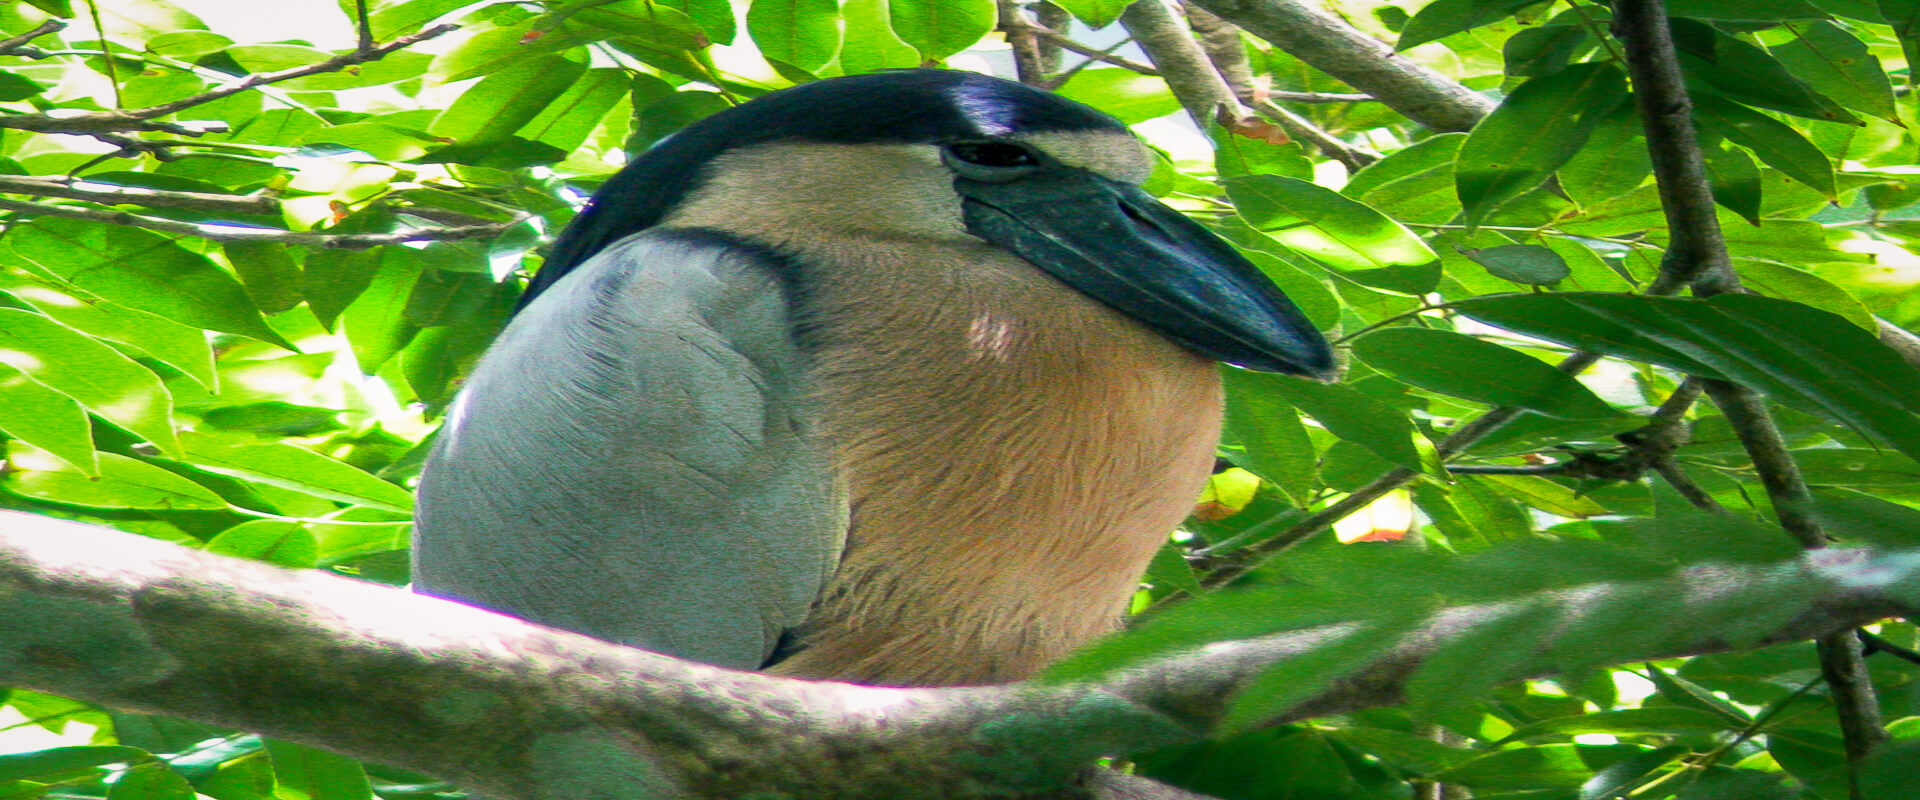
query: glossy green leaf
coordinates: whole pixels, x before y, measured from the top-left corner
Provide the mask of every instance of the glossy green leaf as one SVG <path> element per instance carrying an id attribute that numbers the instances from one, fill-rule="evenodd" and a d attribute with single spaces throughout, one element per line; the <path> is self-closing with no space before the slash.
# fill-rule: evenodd
<path id="1" fill-rule="evenodd" d="M 207 552 L 255 560 L 293 569 L 306 569 L 314 567 L 317 562 L 318 546 L 314 534 L 301 523 L 276 520 L 255 520 L 226 529 L 209 541 L 205 548 Z"/>
<path id="2" fill-rule="evenodd" d="M 266 748 L 272 759 L 275 777 L 274 796 L 283 800 L 374 800 L 375 796 L 365 771 L 357 761 L 311 747 L 273 739 L 265 739 Z"/>
<path id="3" fill-rule="evenodd" d="M 1597 712 L 1543 720 L 1519 727 L 1505 737 L 1505 741 L 1517 741 L 1583 734 L 1666 734 L 1711 733 L 1740 729 L 1722 715 L 1685 707 L 1652 707 Z"/>
<path id="4" fill-rule="evenodd" d="M 288 247 L 284 244 L 265 242 L 229 242 L 224 245 L 225 255 L 255 305 L 265 313 L 278 313 L 289 309 L 301 302 L 301 272 Z"/>
<path id="5" fill-rule="evenodd" d="M 366 374 L 373 374 L 404 347 L 416 330 L 407 313 L 412 295 L 424 268 L 417 251 L 406 249 L 390 249 L 382 259 L 380 267 L 365 289 L 342 314 L 341 326 L 351 345 L 360 369 Z"/>
<path id="6" fill-rule="evenodd" d="M 0 781 L 13 781 L 35 779 L 51 782 L 52 777 L 74 771 L 149 758 L 149 754 L 137 748 L 121 746 L 69 746 L 19 753 L 0 754 Z"/>
<path id="7" fill-rule="evenodd" d="M 1806 81 L 1809 86 L 1851 109 L 1899 124 L 1891 82 L 1884 67 L 1861 39 L 1835 23 L 1820 19 L 1789 23 L 1786 27 L 1797 35 L 1793 41 L 1771 47 L 1770 51 L 1796 76 Z"/>
<path id="8" fill-rule="evenodd" d="M 1463 313 L 1524 334 L 1634 360 L 1647 361 L 1694 374 L 1731 379 L 1752 386 L 1790 405 L 1821 413 L 1885 441 L 1912 457 L 1920 455 L 1920 374 L 1869 333 L 1837 316 L 1796 303 L 1751 295 L 1721 295 L 1709 301 L 1577 293 L 1488 297 L 1464 301 L 1457 306 Z"/>
<path id="9" fill-rule="evenodd" d="M 213 391 L 219 387 L 211 346 L 204 330 L 174 322 L 159 316 L 93 297 L 72 289 L 55 289 L 50 281 L 39 281 L 22 272 L 0 271 L 0 288 L 56 321 L 94 337 L 122 345 L 144 353 L 188 375 L 202 387 Z"/>
<path id="10" fill-rule="evenodd" d="M 44 218 L 12 229 L 6 238 L 15 253 L 86 292 L 120 304 L 191 326 L 247 336 L 290 349 L 296 349 L 262 319 L 239 281 L 207 259 L 158 234 L 138 229 L 69 219 Z"/>
<path id="11" fill-rule="evenodd" d="M 97 508 L 122 508 L 168 510 L 206 510 L 227 508 L 227 504 L 214 492 L 172 472 L 132 458 L 111 453 L 99 453 L 99 475 L 90 476 L 76 471 L 52 470 L 30 470 L 14 474 L 5 487 L 22 496 L 50 502 Z"/>
<path id="12" fill-rule="evenodd" d="M 1453 175 L 1459 149 L 1467 137 L 1465 133 L 1445 133 L 1430 137 L 1378 160 L 1355 173 L 1340 191 L 1344 195 L 1361 201 L 1396 219 L 1412 222 L 1444 223 L 1450 220 L 1461 211 L 1453 188 Z"/>
<path id="13" fill-rule="evenodd" d="M 1744 287 L 1770 297 L 1797 302 L 1840 316 L 1864 330 L 1877 333 L 1878 325 L 1872 313 L 1864 304 L 1839 285 L 1818 274 L 1773 261 L 1742 258 L 1734 262 Z"/>
<path id="14" fill-rule="evenodd" d="M 652 48 L 673 51 L 696 50 L 709 44 L 703 27 L 682 11 L 670 5 L 648 0 L 579 0 L 568 5 L 579 9 L 570 19 L 611 32 L 626 40 L 643 43 Z"/>
<path id="15" fill-rule="evenodd" d="M 196 795 L 187 779 L 164 763 L 147 762 L 122 772 L 112 781 L 106 800 L 195 800 Z"/>
<path id="16" fill-rule="evenodd" d="M 1504 204 L 1537 187 L 1578 152 L 1597 123 L 1625 98 L 1625 77 L 1618 68 L 1610 64 L 1591 63 L 1572 66 L 1552 75 L 1528 80 L 1507 96 L 1496 110 L 1478 123 L 1461 147 L 1456 174 L 1457 193 L 1470 225 L 1480 224 Z"/>
<path id="17" fill-rule="evenodd" d="M 549 105 L 564 95 L 585 73 L 585 66 L 556 54 L 526 61 L 493 73 L 465 92 L 432 122 L 429 130 L 436 136 L 462 143 L 482 144 L 503 141 L 547 110 Z"/>
<path id="18" fill-rule="evenodd" d="M 1273 383 L 1289 379 L 1277 375 L 1223 367 L 1222 374 L 1228 397 L 1224 426 L 1230 438 L 1244 447 L 1244 453 L 1234 459 L 1236 464 L 1270 481 L 1303 506 L 1315 479 L 1315 448 L 1295 409 L 1285 402 Z"/>
<path id="19" fill-rule="evenodd" d="M 1066 10 L 1089 27 L 1095 29 L 1105 28 L 1117 20 L 1122 12 L 1131 4 L 1130 0 L 1062 0 L 1055 4 Z"/>
<path id="20" fill-rule="evenodd" d="M 1509 405 L 1528 409 L 1550 416 L 1569 419 L 1605 418 L 1620 414 L 1572 377 L 1537 358 L 1474 337 L 1446 331 L 1414 327 L 1393 327 L 1376 330 L 1353 341 L 1353 354 L 1376 369 L 1416 387 L 1497 406 Z"/>
<path id="21" fill-rule="evenodd" d="M 1057 90 L 1063 96 L 1097 107 L 1126 123 L 1133 124 L 1179 112 L 1182 108 L 1163 79 L 1153 76 L 1141 75 L 1126 69 L 1083 69 Z"/>
<path id="22" fill-rule="evenodd" d="M 1549 286 L 1566 278 L 1572 273 L 1565 260 L 1555 250 L 1539 245 L 1516 244 L 1500 246 L 1467 253 L 1469 258 L 1497 277 L 1525 285 Z"/>
<path id="23" fill-rule="evenodd" d="M 814 73 L 831 61 L 840 48 L 840 21 L 838 17 L 838 3 L 834 0 L 752 0 L 746 17 L 748 32 L 767 60 L 798 69 L 808 73 Z"/>
<path id="24" fill-rule="evenodd" d="M 76 401 L 89 410 L 141 436 L 166 452 L 175 452 L 178 448 L 171 421 L 172 397 L 156 375 L 109 346 L 43 316 L 20 309 L 0 308 L 0 362 L 30 376 L 34 380 Z"/>
<path id="25" fill-rule="evenodd" d="M 1703 129 L 1724 136 L 1729 140 L 1749 149 L 1764 162 L 1830 198 L 1835 194 L 1833 166 L 1827 157 L 1802 134 L 1785 124 L 1733 102 L 1710 95 L 1702 95 L 1694 101 L 1694 117 Z"/>
<path id="26" fill-rule="evenodd" d="M 1825 12 L 1803 0 L 1669 0 L 1667 7 L 1669 15 L 1702 19 L 1743 20 L 1790 20 L 1823 19 L 1827 16 Z"/>
<path id="27" fill-rule="evenodd" d="M 896 23 L 889 20 L 888 13 L 890 4 L 897 12 L 898 6 L 885 0 L 845 0 L 840 11 L 845 21 L 845 40 L 839 55 L 841 69 L 848 74 L 865 73 L 884 69 L 913 67 L 924 61 L 919 51 L 897 34 Z"/>
<path id="28" fill-rule="evenodd" d="M 889 0 L 886 4 L 891 21 L 892 30 L 904 41 L 918 51 L 923 62 L 939 61 L 972 46 L 990 33 L 997 22 L 997 11 L 993 0 Z"/>
<path id="29" fill-rule="evenodd" d="M 1404 412 L 1347 386 L 1276 376 L 1275 380 L 1258 382 L 1258 386 L 1247 386 L 1251 390 L 1276 395 L 1307 414 L 1337 437 L 1363 446 L 1391 462 L 1412 469 L 1421 469 L 1421 457 L 1413 439 L 1413 427 Z"/>
<path id="30" fill-rule="evenodd" d="M 1752 157 L 1743 150 L 1723 143 L 1719 146 L 1702 148 L 1712 193 L 1716 204 L 1739 215 L 1750 224 L 1759 226 L 1763 186 L 1761 175 Z"/>
<path id="31" fill-rule="evenodd" d="M 1422 240 L 1404 227 L 1367 206 L 1312 183 L 1274 175 L 1249 175 L 1226 180 L 1227 190 L 1243 220 L 1283 244 L 1331 265 L 1359 283 L 1411 293 L 1430 291 L 1440 275 L 1436 256 Z"/>
<path id="32" fill-rule="evenodd" d="M 1530 506 L 1560 517 L 1575 519 L 1609 514 L 1608 508 L 1562 484 L 1540 476 L 1524 475 L 1484 475 L 1476 477 L 1482 482 Z"/>
<path id="33" fill-rule="evenodd" d="M 1880 13 L 1891 26 L 1909 65 L 1920 63 L 1920 0 L 1877 0 L 1877 6 Z M 1914 85 L 1920 78 L 1910 68 L 1908 76 L 1909 86 Z"/>
<path id="34" fill-rule="evenodd" d="M 98 468 L 86 410 L 71 398 L 33 380 L 25 373 L 0 361 L 0 431 L 10 437 L 38 447 L 67 462 L 86 474 L 95 474 Z"/>
<path id="35" fill-rule="evenodd" d="M 579 148 L 602 122 L 608 113 L 628 92 L 631 82 L 624 70 L 609 68 L 595 68 L 583 73 L 537 115 L 518 130 L 520 136 L 568 151 Z"/>
<path id="36" fill-rule="evenodd" d="M 1716 93 L 1730 100 L 1807 118 L 1851 123 L 1858 121 L 1839 104 L 1816 91 L 1791 73 L 1780 61 L 1763 49 L 1702 22 L 1681 18 L 1672 20 L 1672 33 L 1683 71 L 1690 84 L 1705 90 L 1693 93 L 1696 103 L 1702 94 Z"/>
<path id="37" fill-rule="evenodd" d="M 411 496 L 407 490 L 345 463 L 291 444 L 234 445 L 204 434 L 186 434 L 182 439 L 187 453 L 182 460 L 214 472 L 343 502 L 405 512 L 412 508 Z"/>
<path id="38" fill-rule="evenodd" d="M 1402 28 L 1395 49 L 1403 51 L 1457 33 L 1505 19 L 1517 11 L 1542 0 L 1436 0 L 1421 8 Z"/>

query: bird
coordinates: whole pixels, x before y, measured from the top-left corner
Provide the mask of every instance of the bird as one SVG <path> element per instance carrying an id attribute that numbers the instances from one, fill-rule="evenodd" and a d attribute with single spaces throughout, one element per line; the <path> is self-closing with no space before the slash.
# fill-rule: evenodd
<path id="1" fill-rule="evenodd" d="M 815 80 L 728 107 L 655 144 L 606 181 L 554 243 L 517 312 L 450 403 L 419 483 L 414 559 L 416 590 L 614 642 L 728 668 L 884 686 L 958 686 L 1017 682 L 1120 625 L 1149 560 L 1188 513 L 1213 468 L 1223 410 L 1219 365 L 1324 378 L 1335 363 L 1327 341 L 1290 300 L 1230 244 L 1142 190 L 1154 155 L 1115 118 L 1058 95 L 980 73 L 916 68 Z"/>

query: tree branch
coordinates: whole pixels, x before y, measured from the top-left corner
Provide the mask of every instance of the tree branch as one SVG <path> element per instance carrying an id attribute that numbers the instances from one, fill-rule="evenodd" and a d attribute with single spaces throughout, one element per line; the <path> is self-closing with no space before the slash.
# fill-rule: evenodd
<path id="1" fill-rule="evenodd" d="M 1350 622 L 1209 646 L 1090 682 L 942 689 L 891 689 L 789 679 L 709 667 L 534 626 L 469 607 L 317 572 L 291 572 L 101 528 L 13 512 L 0 516 L 0 681 L 117 707 L 243 728 L 433 774 L 502 800 L 663 797 L 737 797 L 764 791 L 788 796 L 849 798 L 1097 797 L 1084 768 L 1098 758 L 1194 740 L 1221 722 L 1232 696 L 1275 663 L 1313 651 L 1351 632 Z M 1726 582 L 1812 580 L 1821 587 L 1802 613 L 1759 638 L 1767 642 L 1796 640 L 1911 611 L 1912 556 L 1823 549 L 1790 564 L 1701 566 L 1674 574 L 1675 596 L 1710 598 Z M 1272 716 L 1270 724 L 1393 703 L 1425 656 L 1512 612 L 1509 603 L 1445 608 L 1360 670 Z M 1730 649 L 1717 631 L 1680 628 L 1660 652 L 1620 654 L 1624 661 Z M 1563 613 L 1577 617 L 1607 605 L 1582 601 L 1582 587 L 1560 597 Z M 1510 678 L 1546 674 L 1552 666 L 1541 655 L 1512 668 Z"/>
<path id="2" fill-rule="evenodd" d="M 19 52 L 23 46 L 37 38 L 57 32 L 66 28 L 67 24 L 60 20 L 47 20 L 33 29 L 18 35 L 0 39 L 0 55 L 29 55 L 25 53 Z"/>
<path id="3" fill-rule="evenodd" d="M 1192 33 L 1162 0 L 1141 0 L 1130 5 L 1120 16 L 1120 22 L 1140 45 L 1189 115 L 1204 132 L 1209 122 L 1219 119 L 1238 121 L 1251 117 L 1251 111 L 1239 101 L 1233 90 L 1214 67 Z"/>
<path id="4" fill-rule="evenodd" d="M 80 200 L 107 205 L 133 204 L 151 207 L 176 208 L 222 214 L 277 214 L 281 210 L 277 198 L 260 195 L 234 195 L 179 191 L 168 191 L 96 183 L 80 179 L 0 175 L 0 193 L 19 194 Z"/>
<path id="5" fill-rule="evenodd" d="M 1743 291 L 1725 247 L 1708 176 L 1691 118 L 1691 104 L 1672 41 L 1663 0 L 1618 0 L 1614 5 L 1614 32 L 1623 42 L 1668 227 L 1672 236 L 1655 285 L 1688 285 L 1697 296 Z M 1705 380 L 1705 390 L 1732 425 L 1754 465 L 1781 525 L 1807 549 L 1825 548 L 1827 539 L 1813 513 L 1812 495 L 1764 401 L 1754 390 L 1722 380 Z M 1861 651 L 1852 633 L 1832 633 L 1817 639 L 1822 672 L 1835 703 L 1850 766 L 1859 766 L 1876 746 L 1888 739 Z M 1853 800 L 1863 800 L 1856 769 L 1848 771 Z"/>
<path id="6" fill-rule="evenodd" d="M 423 228 L 389 233 L 334 233 L 291 231 L 211 223 L 194 223 L 135 214 L 130 212 L 36 203 L 0 199 L 0 210 L 40 216 L 53 216 L 195 236 L 215 241 L 272 242 L 292 245 L 347 249 L 364 249 L 381 245 L 428 241 L 450 241 L 496 236 L 526 218 L 480 225 Z"/>
<path id="7" fill-rule="evenodd" d="M 54 115 L 42 114 L 0 115 L 0 127 L 44 133 L 60 133 L 86 135 L 108 132 L 158 130 L 193 136 L 197 131 L 153 120 L 262 86 L 317 74 L 339 71 L 348 67 L 380 59 L 393 52 L 456 30 L 459 25 L 443 24 L 375 46 L 356 49 L 316 63 L 274 72 L 249 74 L 208 91 L 167 103 L 139 109 Z"/>
<path id="8" fill-rule="evenodd" d="M 1496 106 L 1497 102 L 1405 57 L 1357 29 L 1298 0 L 1193 0 L 1197 5 L 1271 43 L 1313 67 L 1343 81 L 1420 124 L 1439 131 L 1466 131 Z"/>

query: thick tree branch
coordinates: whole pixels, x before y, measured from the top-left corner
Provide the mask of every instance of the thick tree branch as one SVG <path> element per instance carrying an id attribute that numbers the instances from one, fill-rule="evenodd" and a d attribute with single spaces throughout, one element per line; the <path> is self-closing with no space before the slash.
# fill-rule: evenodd
<path id="1" fill-rule="evenodd" d="M 1265 40 L 1314 67 L 1358 89 L 1422 125 L 1441 131 L 1467 131 L 1498 103 L 1441 74 L 1392 51 L 1389 46 L 1300 0 L 1193 0 L 1197 5 Z"/>
<path id="2" fill-rule="evenodd" d="M 1204 131 L 1209 122 L 1223 118 L 1230 121 L 1245 120 L 1252 112 L 1243 105 L 1201 48 L 1194 35 L 1162 0 L 1141 0 L 1129 6 L 1121 15 L 1120 22 L 1140 45 L 1189 115 Z"/>
<path id="3" fill-rule="evenodd" d="M 889 689 L 787 679 L 709 667 L 542 628 L 460 605 L 316 572 L 292 572 L 76 523 L 4 511 L 0 526 L 0 681 L 122 708 L 240 727 L 433 774 L 502 800 L 667 797 L 739 797 L 763 791 L 787 796 L 848 798 L 1057 798 L 1130 795 L 1089 787 L 1085 766 L 1097 758 L 1194 740 L 1222 720 L 1230 697 L 1268 667 L 1344 636 L 1351 626 L 1336 625 L 1211 646 L 1088 683 L 942 689 Z M 1912 610 L 1910 557 L 1876 559 L 1857 551 L 1823 550 L 1790 565 L 1728 565 L 1690 569 L 1674 578 L 1676 596 L 1708 598 L 1730 581 L 1813 580 L 1823 587 L 1800 615 L 1758 638 L 1768 642 L 1798 640 Z M 1446 608 L 1358 672 L 1274 716 L 1273 723 L 1393 703 L 1425 655 L 1512 611 L 1503 604 Z M 1724 641 L 1717 631 L 1678 629 L 1686 639 L 1655 653 L 1622 653 L 1622 660 L 1677 656 L 1756 644 Z M 1576 618 L 1606 604 L 1585 602 L 1601 586 L 1563 592 L 1559 607 Z M 1537 657 L 1503 677 L 1545 674 L 1551 667 Z"/>

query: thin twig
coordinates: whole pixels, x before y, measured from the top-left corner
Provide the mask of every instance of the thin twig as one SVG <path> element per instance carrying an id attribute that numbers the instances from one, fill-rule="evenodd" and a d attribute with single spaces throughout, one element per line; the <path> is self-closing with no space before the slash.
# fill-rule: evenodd
<path id="1" fill-rule="evenodd" d="M 62 20 L 48 20 L 33 29 L 18 35 L 0 39 L 0 55 L 26 55 L 15 50 L 37 38 L 65 29 L 68 25 Z"/>
<path id="2" fill-rule="evenodd" d="M 1152 65 L 1115 55 L 1108 50 L 1101 50 L 1079 42 L 1047 26 L 1036 24 L 1027 24 L 1027 30 L 1044 42 L 1086 57 L 1095 61 L 1120 67 L 1140 74 L 1157 76 L 1160 72 Z M 1115 44 L 1116 48 L 1126 42 Z"/>
<path id="3" fill-rule="evenodd" d="M 1357 171 L 1376 161 L 1381 157 L 1378 153 L 1349 145 L 1304 117 L 1297 115 L 1267 99 L 1257 99 L 1253 106 L 1265 117 L 1281 127 L 1293 138 L 1311 144 L 1325 154 L 1341 162 L 1352 171 Z"/>
<path id="4" fill-rule="evenodd" d="M 27 114 L 0 116 L 0 127 L 39 132 L 89 135 L 106 132 L 158 130 L 185 135 L 196 135 L 199 131 L 175 124 L 156 122 L 157 118 L 228 97 L 261 86 L 344 69 L 348 67 L 380 59 L 393 52 L 456 30 L 459 25 L 443 24 L 366 49 L 357 49 L 317 63 L 274 72 L 249 74 L 205 92 L 163 104 L 134 110 L 94 112 L 67 115 Z"/>
<path id="5" fill-rule="evenodd" d="M 479 225 L 424 228 L 386 233 L 338 234 L 185 222 L 124 212 L 63 205 L 53 205 L 0 199 L 0 210 L 39 216 L 53 216 L 195 236 L 213 241 L 270 242 L 302 246 L 342 249 L 363 249 L 382 245 L 412 242 L 463 240 L 497 235 L 525 219 Z"/>
<path id="6" fill-rule="evenodd" d="M 155 190 L 139 187 L 114 186 L 82 180 L 0 175 L 0 193 L 7 193 L 80 200 L 108 205 L 135 204 L 150 207 L 176 208 L 214 213 L 277 214 L 281 208 L 275 198 L 256 195 L 232 195 L 196 192 Z"/>

